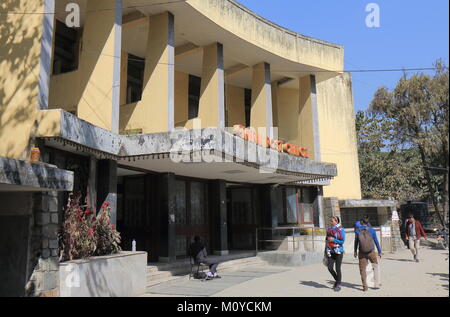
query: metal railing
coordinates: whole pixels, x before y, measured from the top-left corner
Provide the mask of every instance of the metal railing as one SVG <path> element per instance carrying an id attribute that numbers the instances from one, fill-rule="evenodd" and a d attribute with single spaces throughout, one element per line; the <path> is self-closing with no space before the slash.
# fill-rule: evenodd
<path id="1" fill-rule="evenodd" d="M 315 252 L 316 247 L 317 243 L 314 242 L 319 240 L 323 244 L 325 240 L 325 234 L 318 234 L 322 232 L 326 232 L 326 228 L 321 228 L 310 226 L 288 226 L 286 227 L 262 228 L 257 228 L 255 236 L 256 238 L 256 254 L 264 249 L 259 247 L 260 243 L 265 244 L 275 244 L 279 243 L 280 245 L 287 242 L 289 251 L 289 243 L 293 244 L 292 245 L 292 251 L 296 252 L 300 250 L 300 243 L 311 242 L 312 246 L 312 251 Z M 311 237 L 311 239 L 307 239 L 303 240 L 300 239 L 301 236 Z M 263 234 L 266 232 L 270 232 L 269 237 L 265 238 L 267 235 Z M 320 239 L 316 238 L 320 237 Z"/>

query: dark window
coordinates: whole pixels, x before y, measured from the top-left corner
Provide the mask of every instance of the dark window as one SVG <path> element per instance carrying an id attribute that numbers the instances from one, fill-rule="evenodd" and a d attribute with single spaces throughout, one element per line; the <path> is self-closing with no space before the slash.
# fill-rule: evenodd
<path id="1" fill-rule="evenodd" d="M 312 187 L 305 187 L 301 188 L 297 187 L 284 187 L 282 191 L 283 199 L 283 208 L 280 209 L 278 215 L 278 220 L 279 224 L 288 224 L 292 225 L 301 224 L 314 224 L 314 217 L 317 213 L 315 201 L 317 194 L 317 189 Z"/>
<path id="2" fill-rule="evenodd" d="M 127 82 L 127 97 L 126 102 L 128 104 L 140 101 L 142 97 L 143 84 L 145 65 L 145 59 L 135 56 L 131 54 L 128 54 Z"/>
<path id="3" fill-rule="evenodd" d="M 378 212 L 376 207 L 362 207 L 358 208 L 341 208 L 341 221 L 344 228 L 353 228 L 356 222 L 360 220 L 367 215 L 369 218 L 370 225 L 375 227 L 379 226 Z"/>
<path id="4" fill-rule="evenodd" d="M 59 74 L 74 71 L 78 69 L 79 55 L 79 51 L 81 35 L 81 30 L 74 28 L 70 28 L 60 21 L 56 20 L 55 43 L 54 51 L 53 74 Z"/>
<path id="5" fill-rule="evenodd" d="M 246 127 L 250 127 L 251 106 L 252 91 L 251 89 L 245 89 L 245 113 Z"/>
<path id="6" fill-rule="evenodd" d="M 189 105 L 188 120 L 193 119 L 198 117 L 199 107 L 200 94 L 201 86 L 201 78 L 196 76 L 190 75 L 189 76 Z"/>

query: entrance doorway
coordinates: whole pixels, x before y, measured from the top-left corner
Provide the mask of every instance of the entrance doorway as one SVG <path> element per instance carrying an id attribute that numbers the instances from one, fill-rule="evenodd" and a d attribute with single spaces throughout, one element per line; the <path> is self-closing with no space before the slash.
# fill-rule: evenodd
<path id="1" fill-rule="evenodd" d="M 229 249 L 240 250 L 253 250 L 255 247 L 255 233 L 257 226 L 257 219 L 254 205 L 255 197 L 255 193 L 252 187 L 248 186 L 243 186 L 241 187 L 231 187 L 227 188 L 227 202 L 228 242 Z"/>
<path id="2" fill-rule="evenodd" d="M 211 252 L 209 220 L 209 214 L 207 196 L 208 198 L 208 187 L 206 182 L 183 178 L 177 178 L 175 184 L 175 211 L 176 233 L 176 254 L 177 258 L 182 258 L 188 256 L 188 249 L 195 236 L 199 236 L 209 249 L 208 252 Z"/>
<path id="3" fill-rule="evenodd" d="M 157 212 L 156 201 L 156 185 L 154 179 L 155 175 L 149 174 L 136 175 L 119 177 L 118 192 L 118 207 L 117 228 L 121 235 L 122 241 L 121 245 L 123 250 L 132 250 L 132 241 L 136 239 L 136 247 L 138 251 L 147 251 L 150 261 L 157 261 L 158 247 L 158 238 L 156 217 Z"/>
<path id="4" fill-rule="evenodd" d="M 25 287 L 27 279 L 28 242 L 30 226 L 30 216 L 0 216 L 0 297 L 21 297 L 25 295 Z"/>

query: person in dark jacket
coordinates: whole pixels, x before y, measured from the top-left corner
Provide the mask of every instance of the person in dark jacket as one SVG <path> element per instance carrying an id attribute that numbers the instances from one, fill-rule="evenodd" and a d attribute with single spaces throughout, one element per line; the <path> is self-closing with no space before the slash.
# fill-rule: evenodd
<path id="1" fill-rule="evenodd" d="M 190 249 L 190 256 L 194 259 L 196 263 L 202 263 L 209 266 L 210 271 L 206 274 L 208 279 L 217 278 L 221 278 L 217 273 L 217 268 L 220 262 L 216 260 L 208 258 L 208 257 L 205 244 L 201 241 L 200 237 L 196 236 L 194 238 L 194 243 L 191 244 Z"/>
<path id="2" fill-rule="evenodd" d="M 415 261 L 419 263 L 418 252 L 419 254 L 420 243 L 420 239 L 424 238 L 426 239 L 427 237 L 421 224 L 418 220 L 415 220 L 413 215 L 409 215 L 407 219 L 406 229 L 405 233 L 406 235 L 406 239 L 408 242 L 410 251 L 412 252 Z"/>

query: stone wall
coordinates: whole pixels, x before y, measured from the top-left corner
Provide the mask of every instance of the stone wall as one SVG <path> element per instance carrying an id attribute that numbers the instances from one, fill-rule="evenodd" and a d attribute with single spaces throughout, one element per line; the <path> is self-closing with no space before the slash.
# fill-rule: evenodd
<path id="1" fill-rule="evenodd" d="M 28 272 L 29 280 L 26 286 L 26 296 L 48 296 L 52 297 L 59 296 L 59 256 L 58 233 L 60 226 L 60 213 L 58 205 L 58 192 L 44 192 L 42 193 L 37 193 L 33 195 L 33 211 L 31 225 L 31 236 L 29 248 L 29 257 Z"/>
<path id="2" fill-rule="evenodd" d="M 341 219 L 341 215 L 338 198 L 332 197 L 325 197 L 327 198 L 323 198 L 323 210 L 325 227 L 329 227 L 331 219 L 333 216 L 337 216 Z"/>

